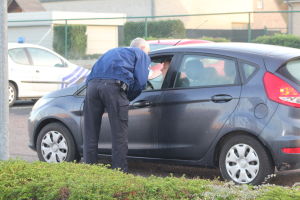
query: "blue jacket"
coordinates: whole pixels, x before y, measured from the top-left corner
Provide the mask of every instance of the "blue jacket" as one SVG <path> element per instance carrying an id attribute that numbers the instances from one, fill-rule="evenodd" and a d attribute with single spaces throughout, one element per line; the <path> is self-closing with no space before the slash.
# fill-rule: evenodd
<path id="1" fill-rule="evenodd" d="M 137 48 L 114 48 L 105 53 L 94 65 L 91 72 L 88 76 L 86 82 L 96 78 L 107 79 L 113 79 L 122 81 L 126 83 L 129 87 L 128 96 L 129 100 L 132 100 L 139 95 L 146 85 L 148 78 L 149 69 L 148 68 L 150 64 L 150 59 L 148 55 L 144 53 L 141 49 Z"/>

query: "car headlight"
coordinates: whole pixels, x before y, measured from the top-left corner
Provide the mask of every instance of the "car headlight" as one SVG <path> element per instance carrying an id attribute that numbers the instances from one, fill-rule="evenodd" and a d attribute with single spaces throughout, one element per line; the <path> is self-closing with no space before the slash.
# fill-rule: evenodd
<path id="1" fill-rule="evenodd" d="M 41 107 L 46 104 L 52 100 L 54 99 L 52 98 L 40 98 L 34 105 L 32 109 L 33 110 L 35 110 Z"/>

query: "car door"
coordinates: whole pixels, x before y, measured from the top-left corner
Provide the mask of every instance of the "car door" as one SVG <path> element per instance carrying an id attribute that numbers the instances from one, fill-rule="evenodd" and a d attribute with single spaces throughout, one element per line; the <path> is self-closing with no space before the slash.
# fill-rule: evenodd
<path id="1" fill-rule="evenodd" d="M 62 88 L 63 82 L 63 77 L 64 77 L 71 72 L 70 71 L 69 67 L 65 64 L 61 58 L 54 54 L 46 50 L 38 48 L 27 48 L 28 51 L 31 57 L 35 69 L 34 78 L 34 89 L 38 95 L 38 96 L 42 96 L 47 93 Z"/>
<path id="2" fill-rule="evenodd" d="M 35 93 L 33 89 L 33 75 L 34 77 L 35 70 L 30 61 L 28 57 L 28 55 L 25 49 L 26 48 L 13 48 L 8 50 L 8 55 L 9 55 L 8 59 L 9 69 L 9 80 L 10 80 L 16 83 L 18 88 L 18 96 L 21 97 L 30 97 L 35 96 Z"/>
<path id="3" fill-rule="evenodd" d="M 201 159 L 208 149 L 226 121 L 233 112 L 237 105 L 239 100 L 241 90 L 240 79 L 236 60 L 232 58 L 224 57 L 217 55 L 193 54 L 184 54 L 177 64 L 177 74 L 172 84 L 168 89 L 163 92 L 159 102 L 161 106 L 161 116 L 158 126 L 158 144 L 161 153 L 159 157 L 170 159 L 195 160 Z"/>
<path id="4" fill-rule="evenodd" d="M 144 90 L 142 94 L 130 103 L 129 112 L 129 117 L 128 144 L 128 156 L 143 157 L 151 157 L 155 154 L 153 152 L 157 146 L 155 142 L 155 133 L 157 130 L 157 122 L 158 118 L 156 110 L 156 102 L 159 95 L 160 97 L 161 91 Z M 104 155 L 111 155 L 111 151 L 112 145 L 110 123 L 109 124 L 108 114 L 105 112 L 102 118 L 101 129 L 100 129 L 98 145 L 98 153 Z M 81 116 L 80 122 L 81 130 L 82 134 L 84 126 L 83 121 L 83 102 L 79 111 L 75 111 L 73 112 Z M 82 99 L 86 96 L 86 88 L 83 88 L 76 96 L 83 101 Z M 82 149 L 82 146 L 79 147 Z"/>
<path id="5" fill-rule="evenodd" d="M 152 61 L 151 68 L 155 68 L 156 77 L 152 77 L 149 81 L 147 87 L 137 98 L 130 102 L 129 111 L 128 134 L 128 155 L 136 157 L 157 157 L 157 130 L 157 125 L 160 118 L 160 114 L 158 106 L 158 101 L 162 93 L 162 86 L 165 79 L 161 77 L 159 73 L 156 73 L 160 70 L 160 66 L 161 59 L 163 59 L 165 55 L 154 55 L 150 57 Z M 102 125 L 100 133 L 100 138 L 99 143 L 100 153 L 107 154 L 111 154 L 111 132 L 107 113 L 105 113 L 102 120 Z M 172 57 L 172 55 L 168 55 L 167 57 Z"/>

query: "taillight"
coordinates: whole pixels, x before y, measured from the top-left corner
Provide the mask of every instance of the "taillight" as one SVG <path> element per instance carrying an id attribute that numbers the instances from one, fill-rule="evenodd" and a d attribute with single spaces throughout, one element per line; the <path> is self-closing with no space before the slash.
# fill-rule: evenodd
<path id="1" fill-rule="evenodd" d="M 300 152 L 300 148 L 282 148 L 282 150 L 281 148 L 282 152 L 289 154 L 299 154 Z"/>
<path id="2" fill-rule="evenodd" d="M 280 78 L 273 74 L 269 72 L 266 72 L 264 76 L 264 84 L 267 95 L 270 99 L 276 102 L 286 105 L 295 107 L 300 108 L 300 94 L 297 90 Z"/>

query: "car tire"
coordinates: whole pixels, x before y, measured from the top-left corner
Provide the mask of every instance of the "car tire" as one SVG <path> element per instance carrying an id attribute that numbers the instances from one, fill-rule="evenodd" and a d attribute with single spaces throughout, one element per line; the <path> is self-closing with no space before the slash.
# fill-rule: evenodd
<path id="1" fill-rule="evenodd" d="M 16 100 L 17 96 L 17 91 L 15 85 L 13 83 L 9 82 L 8 91 L 8 95 L 9 95 L 8 97 L 9 101 L 9 105 L 10 107 L 13 106 Z"/>
<path id="2" fill-rule="evenodd" d="M 52 163 L 58 163 L 66 161 L 66 162 L 77 161 L 81 160 L 79 155 L 73 138 L 70 132 L 63 124 L 59 123 L 51 123 L 43 127 L 38 136 L 37 141 L 37 151 L 40 162 L 41 161 Z"/>
<path id="3" fill-rule="evenodd" d="M 266 151 L 259 141 L 252 137 L 247 135 L 238 135 L 229 138 L 225 140 L 221 149 L 219 159 L 219 168 L 223 178 L 228 181 L 232 181 L 238 184 L 247 184 L 258 185 L 266 182 L 268 176 L 274 173 L 274 166 L 271 159 L 270 155 Z"/>

